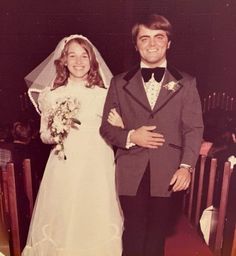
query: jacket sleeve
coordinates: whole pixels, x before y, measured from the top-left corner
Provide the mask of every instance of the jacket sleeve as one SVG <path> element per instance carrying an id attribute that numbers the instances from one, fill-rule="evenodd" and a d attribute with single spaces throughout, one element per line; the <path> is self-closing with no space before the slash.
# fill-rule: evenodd
<path id="1" fill-rule="evenodd" d="M 203 134 L 203 128 L 202 111 L 200 99 L 196 86 L 196 79 L 192 79 L 189 85 L 185 87 L 185 91 L 183 97 L 182 120 L 182 130 L 183 144 L 184 148 L 181 162 L 190 165 L 194 167 L 198 158 Z"/>
<path id="2" fill-rule="evenodd" d="M 105 102 L 103 112 L 102 123 L 100 128 L 100 132 L 103 138 L 110 144 L 117 147 L 126 149 L 126 144 L 128 133 L 129 131 L 124 128 L 124 129 L 110 125 L 107 120 L 108 116 L 109 113 L 112 108 L 116 108 L 117 112 L 122 116 L 119 100 L 118 93 L 117 94 L 118 89 L 116 83 L 116 78 L 113 78 L 111 82 Z"/>

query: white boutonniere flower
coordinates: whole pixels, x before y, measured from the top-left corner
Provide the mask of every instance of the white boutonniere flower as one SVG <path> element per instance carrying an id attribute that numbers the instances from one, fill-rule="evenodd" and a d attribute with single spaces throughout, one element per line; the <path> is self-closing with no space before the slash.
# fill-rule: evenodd
<path id="1" fill-rule="evenodd" d="M 234 166 L 235 164 L 236 166 L 236 157 L 233 155 L 229 157 L 228 160 L 230 162 L 230 166 L 233 170 Z"/>
<path id="2" fill-rule="evenodd" d="M 178 88 L 179 90 L 180 85 L 179 84 L 177 80 L 177 82 L 173 81 L 170 81 L 170 82 L 162 86 L 164 87 L 164 88 L 170 91 L 171 91 L 175 92 Z"/>

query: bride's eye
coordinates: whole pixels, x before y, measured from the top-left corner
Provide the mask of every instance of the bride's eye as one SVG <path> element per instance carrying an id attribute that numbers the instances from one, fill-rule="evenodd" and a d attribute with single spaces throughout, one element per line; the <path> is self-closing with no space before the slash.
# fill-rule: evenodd
<path id="1" fill-rule="evenodd" d="M 88 55 L 86 54 L 84 54 L 83 53 L 82 58 L 87 59 L 88 59 Z"/>

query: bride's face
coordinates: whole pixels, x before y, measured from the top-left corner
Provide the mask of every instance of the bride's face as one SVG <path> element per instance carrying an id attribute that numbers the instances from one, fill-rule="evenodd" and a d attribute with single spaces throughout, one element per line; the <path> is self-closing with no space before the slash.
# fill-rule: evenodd
<path id="1" fill-rule="evenodd" d="M 84 48 L 82 46 L 75 42 L 71 42 L 71 43 L 68 48 L 68 51 L 66 60 L 66 64 L 69 71 L 70 75 L 69 75 L 72 80 L 78 80 L 76 81 L 86 80 L 90 69 L 90 59 L 88 54 Z"/>

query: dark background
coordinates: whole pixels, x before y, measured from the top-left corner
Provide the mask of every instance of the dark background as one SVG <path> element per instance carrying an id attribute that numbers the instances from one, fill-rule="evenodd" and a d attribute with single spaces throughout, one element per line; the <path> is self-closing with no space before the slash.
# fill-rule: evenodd
<path id="1" fill-rule="evenodd" d="M 137 59 L 131 40 L 130 31 L 132 25 L 141 15 L 155 12 L 166 16 L 173 24 L 175 33 L 169 53 L 169 61 L 180 69 L 184 70 L 197 77 L 199 91 L 202 98 L 210 92 L 219 91 L 224 91 L 235 98 L 236 94 L 236 0 L 72 0 L 49 0 L 45 1 L 35 0 L 1 0 L 0 5 L 0 123 L 15 121 L 22 113 L 18 96 L 28 90 L 23 78 L 36 66 L 53 51 L 56 45 L 62 38 L 71 34 L 82 34 L 88 37 L 100 51 L 114 74 L 121 72 L 132 66 Z"/>

